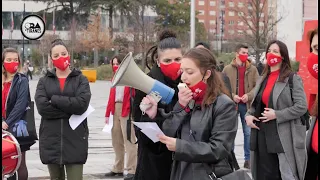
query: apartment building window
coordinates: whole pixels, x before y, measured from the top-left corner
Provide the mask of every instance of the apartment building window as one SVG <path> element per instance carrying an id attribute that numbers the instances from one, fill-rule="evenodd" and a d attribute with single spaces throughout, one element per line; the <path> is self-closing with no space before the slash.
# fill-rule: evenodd
<path id="1" fill-rule="evenodd" d="M 259 26 L 263 27 L 264 25 L 264 23 L 263 22 L 259 22 Z"/>
<path id="2" fill-rule="evenodd" d="M 243 35 L 243 31 L 242 30 L 238 30 L 238 35 Z"/>
<path id="3" fill-rule="evenodd" d="M 253 24 L 252 21 L 248 21 L 249 26 L 251 26 L 252 28 Z"/>
<path id="4" fill-rule="evenodd" d="M 253 34 L 251 30 L 247 30 L 247 32 L 246 30 L 247 34 L 252 35 Z"/>
<path id="5" fill-rule="evenodd" d="M 202 19 L 199 20 L 200 23 L 204 23 L 204 20 Z"/>
<path id="6" fill-rule="evenodd" d="M 229 7 L 234 7 L 234 2 L 229 2 Z"/>
<path id="7" fill-rule="evenodd" d="M 203 10 L 199 10 L 199 15 L 204 15 L 205 13 L 205 11 Z"/>
<path id="8" fill-rule="evenodd" d="M 244 16 L 244 12 L 238 12 L 238 16 Z"/>
<path id="9" fill-rule="evenodd" d="M 235 21 L 234 23 L 234 20 L 230 20 L 229 23 L 229 25 L 234 25 Z"/>
<path id="10" fill-rule="evenodd" d="M 228 32 L 231 36 L 232 35 L 234 34 L 234 30 L 228 30 Z"/>
<path id="11" fill-rule="evenodd" d="M 214 20 L 210 20 L 210 25 L 215 25 L 216 23 L 216 21 Z"/>
<path id="12" fill-rule="evenodd" d="M 244 24 L 242 21 L 238 21 L 238 25 L 241 26 L 245 25 Z"/>
<path id="13" fill-rule="evenodd" d="M 217 31 L 214 29 L 210 29 L 209 32 L 211 33 L 215 33 Z"/>
<path id="14" fill-rule="evenodd" d="M 264 13 L 261 13 L 261 17 L 264 17 Z"/>
<path id="15" fill-rule="evenodd" d="M 229 11 L 228 15 L 229 13 L 229 16 L 234 16 L 236 14 L 232 11 Z"/>
<path id="16" fill-rule="evenodd" d="M 210 1 L 210 6 L 215 6 L 216 4 L 216 2 L 214 1 Z"/>
<path id="17" fill-rule="evenodd" d="M 262 2 L 261 4 L 260 2 L 260 8 L 264 7 L 263 6 Z"/>
<path id="18" fill-rule="evenodd" d="M 240 8 L 244 7 L 244 5 L 241 1 L 240 3 L 239 1 L 238 6 Z"/>
<path id="19" fill-rule="evenodd" d="M 201 6 L 205 5 L 205 1 L 200 1 L 197 3 Z"/>
<path id="20" fill-rule="evenodd" d="M 211 15 L 215 16 L 216 14 L 216 12 L 214 11 L 210 11 L 210 15 Z"/>

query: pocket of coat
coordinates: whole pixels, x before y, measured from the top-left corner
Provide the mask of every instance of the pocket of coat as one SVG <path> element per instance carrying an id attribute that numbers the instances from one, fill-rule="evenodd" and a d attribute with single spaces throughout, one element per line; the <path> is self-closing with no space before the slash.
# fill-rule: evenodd
<path id="1" fill-rule="evenodd" d="M 294 135 L 293 133 L 293 141 L 294 147 L 301 149 L 305 149 L 306 147 L 306 127 L 304 125 L 300 125 L 296 124 L 295 127 L 295 131 L 296 131 Z"/>

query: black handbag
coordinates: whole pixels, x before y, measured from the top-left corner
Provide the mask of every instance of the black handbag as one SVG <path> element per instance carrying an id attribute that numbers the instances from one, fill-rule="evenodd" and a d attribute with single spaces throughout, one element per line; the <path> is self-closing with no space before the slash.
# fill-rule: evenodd
<path id="1" fill-rule="evenodd" d="M 214 173 L 215 172 L 211 172 L 211 174 L 209 174 L 210 179 L 213 180 L 252 180 L 252 179 L 245 170 L 241 169 L 238 170 L 233 172 L 222 177 L 218 178 Z"/>
<path id="2" fill-rule="evenodd" d="M 34 103 L 32 100 L 31 102 L 30 93 L 29 91 L 28 105 L 24 116 L 21 120 L 19 120 L 13 125 L 9 131 L 18 141 L 20 145 L 34 143 L 35 140 L 38 140 L 35 123 L 34 108 Z"/>

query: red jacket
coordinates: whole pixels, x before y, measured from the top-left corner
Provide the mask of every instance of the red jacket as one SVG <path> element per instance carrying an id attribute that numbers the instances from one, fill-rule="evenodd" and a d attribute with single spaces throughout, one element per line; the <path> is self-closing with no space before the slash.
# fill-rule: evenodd
<path id="1" fill-rule="evenodd" d="M 122 112 L 121 116 L 124 117 L 128 116 L 130 112 L 130 87 L 127 87 L 127 85 L 124 89 L 124 96 L 122 108 Z M 115 103 L 116 89 L 115 87 L 110 89 L 110 93 L 108 103 L 106 110 L 105 118 L 110 116 L 110 111 L 114 116 L 115 108 Z M 134 97 L 135 93 L 135 92 L 133 88 L 132 89 L 132 94 Z"/>

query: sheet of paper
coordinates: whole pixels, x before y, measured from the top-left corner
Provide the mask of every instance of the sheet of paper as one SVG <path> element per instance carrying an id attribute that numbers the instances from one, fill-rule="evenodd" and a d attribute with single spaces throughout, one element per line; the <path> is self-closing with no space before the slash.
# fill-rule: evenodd
<path id="1" fill-rule="evenodd" d="M 89 105 L 86 111 L 81 115 L 72 115 L 69 120 L 70 127 L 74 130 L 85 120 L 83 119 L 85 119 L 95 110 L 89 103 Z"/>
<path id="2" fill-rule="evenodd" d="M 111 134 L 111 132 L 113 125 L 113 116 L 114 115 L 110 114 L 109 119 L 109 123 L 105 125 L 102 131 L 107 133 Z"/>
<path id="3" fill-rule="evenodd" d="M 157 124 L 154 122 L 131 122 L 142 130 L 140 131 L 142 132 L 150 139 L 155 143 L 159 141 L 158 135 L 162 135 L 164 134 Z"/>

